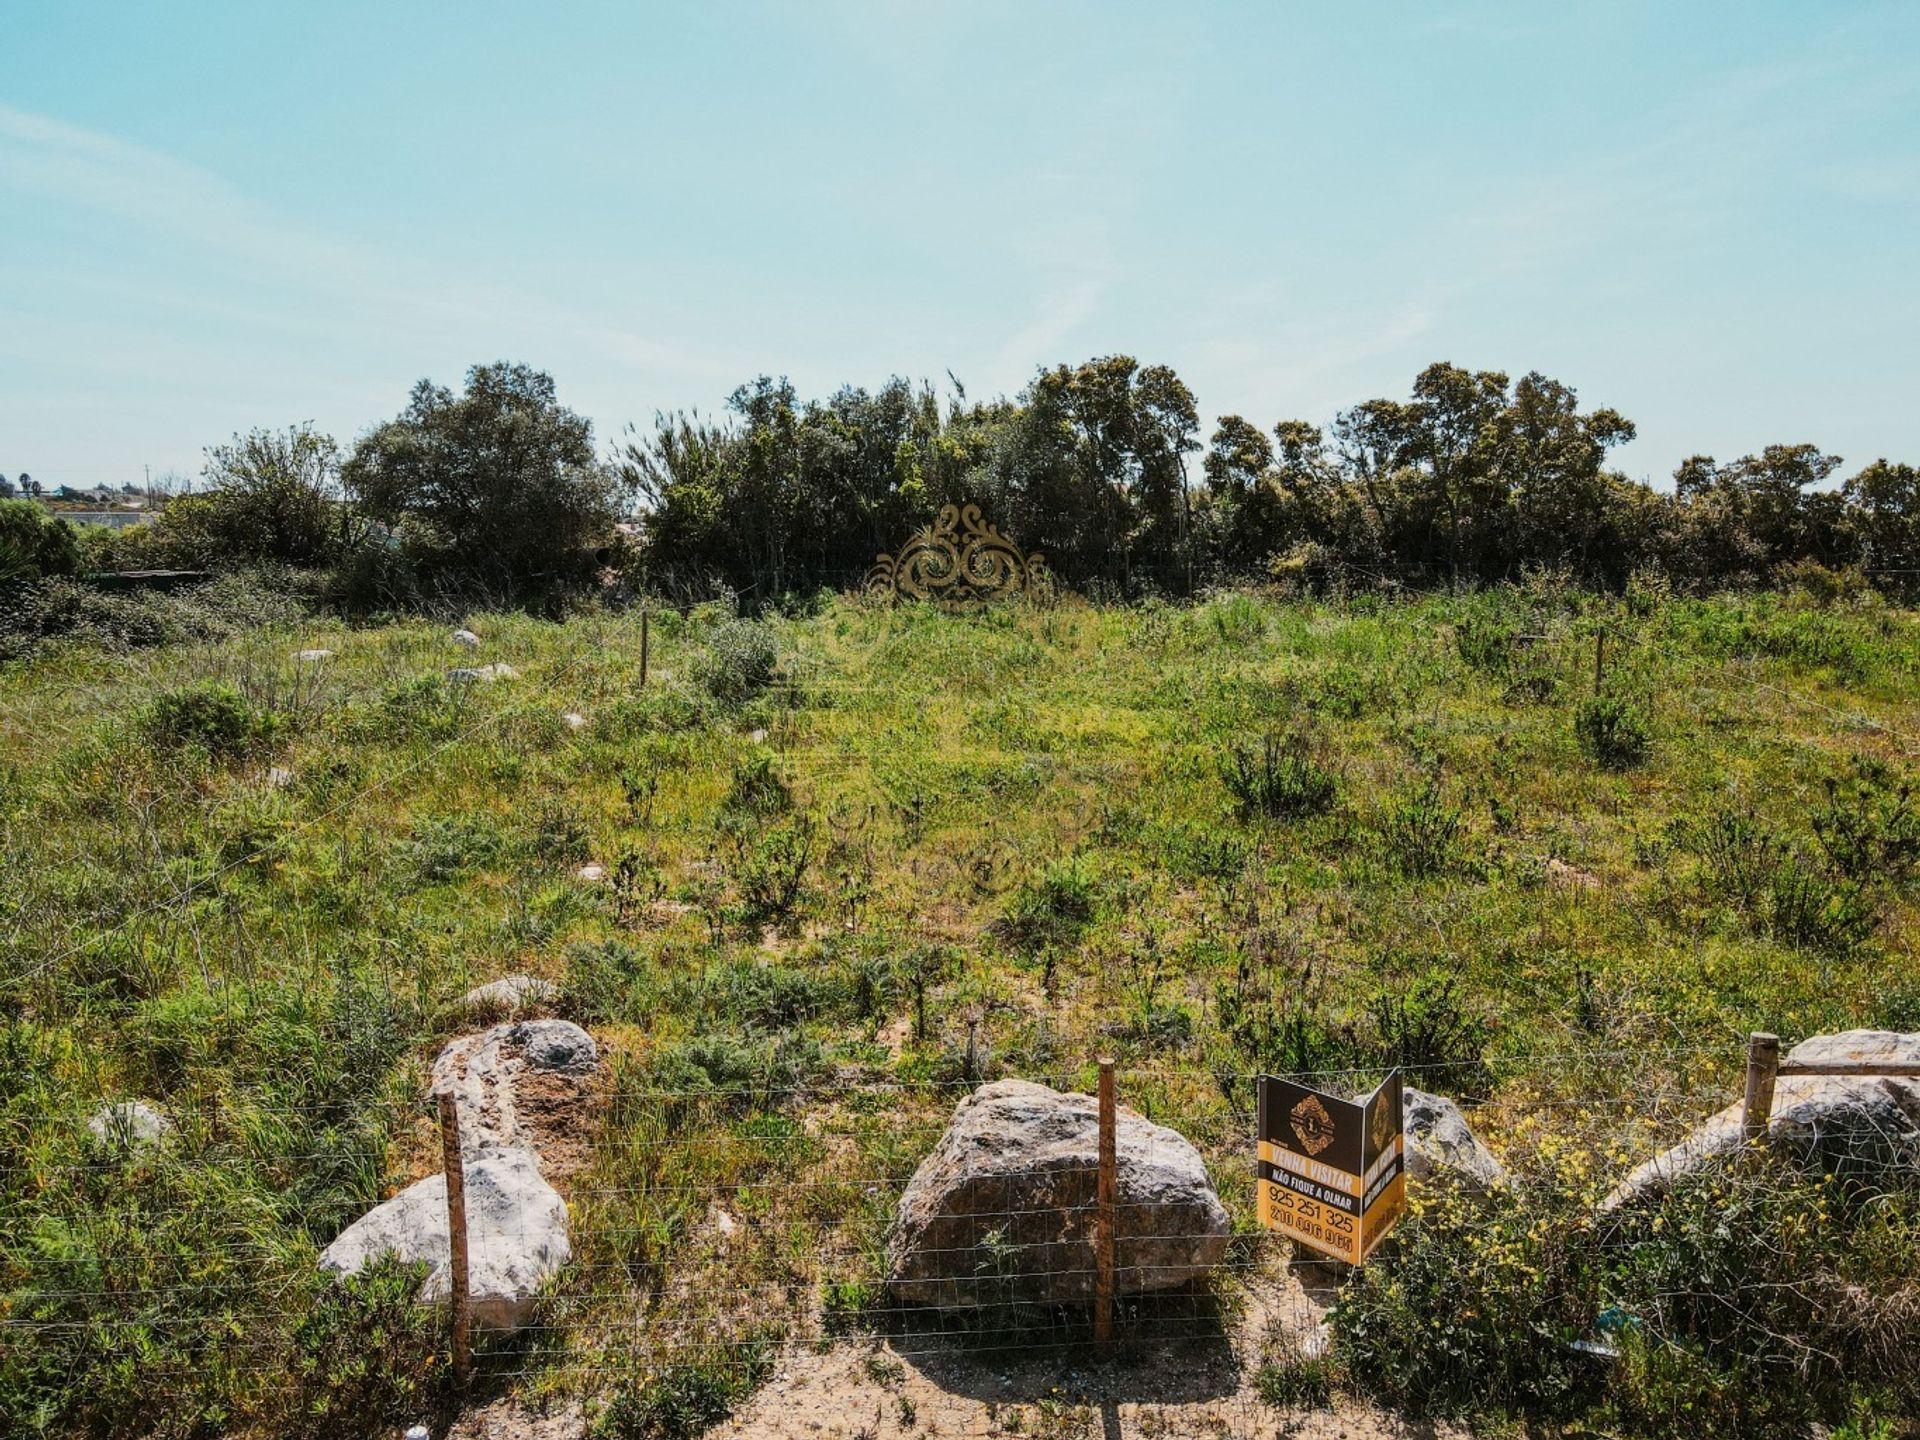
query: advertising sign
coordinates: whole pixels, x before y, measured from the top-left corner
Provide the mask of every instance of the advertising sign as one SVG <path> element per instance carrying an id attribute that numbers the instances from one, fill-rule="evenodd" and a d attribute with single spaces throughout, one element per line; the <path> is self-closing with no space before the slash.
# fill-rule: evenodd
<path id="1" fill-rule="evenodd" d="M 1258 1095 L 1258 1210 L 1260 1222 L 1325 1256 L 1359 1265 L 1379 1243 L 1403 1209 L 1405 1193 L 1401 1079 L 1397 1070 L 1366 1098 L 1349 1100 L 1274 1077 L 1260 1076 Z"/>

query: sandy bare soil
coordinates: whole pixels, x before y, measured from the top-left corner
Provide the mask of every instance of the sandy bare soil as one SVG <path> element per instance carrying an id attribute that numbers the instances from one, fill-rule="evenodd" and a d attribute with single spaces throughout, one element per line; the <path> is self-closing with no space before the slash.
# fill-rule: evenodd
<path id="1" fill-rule="evenodd" d="M 737 1416 L 709 1433 L 727 1440 L 903 1440 L 907 1437 L 1020 1437 L 1024 1440 L 1174 1440 L 1178 1437 L 1217 1437 L 1222 1440 L 1442 1440 L 1470 1433 L 1462 1429 L 1411 1424 L 1343 1396 L 1322 1409 L 1276 1409 L 1261 1402 L 1255 1387 L 1262 1356 L 1313 1347 L 1330 1293 L 1317 1269 L 1276 1269 L 1252 1286 L 1251 1304 L 1231 1325 L 1204 1337 L 1145 1338 L 1124 1342 L 1107 1361 L 1076 1351 L 976 1352 L 935 1334 L 916 1332 L 791 1346 L 772 1375 Z M 467 1413 L 448 1440 L 581 1440 L 587 1425 L 577 1403 L 536 1414 L 508 1398 Z"/>
<path id="2" fill-rule="evenodd" d="M 1346 1398 L 1314 1410 L 1281 1410 L 1262 1403 L 1254 1388 L 1262 1354 L 1315 1346 L 1329 1293 L 1313 1267 L 1294 1272 L 1280 1267 L 1253 1287 L 1252 1303 L 1233 1326 L 1205 1338 L 1142 1339 L 1122 1345 L 1110 1360 L 1095 1360 L 1084 1351 L 977 1354 L 938 1338 L 911 1334 L 838 1345 L 824 1353 L 792 1352 L 741 1413 L 711 1434 L 736 1440 L 894 1440 L 898 1437 L 1025 1437 L 1029 1440 L 1119 1440 L 1123 1437 L 1300 1437 L 1309 1440 L 1433 1437 L 1467 1433 L 1408 1424 Z"/>

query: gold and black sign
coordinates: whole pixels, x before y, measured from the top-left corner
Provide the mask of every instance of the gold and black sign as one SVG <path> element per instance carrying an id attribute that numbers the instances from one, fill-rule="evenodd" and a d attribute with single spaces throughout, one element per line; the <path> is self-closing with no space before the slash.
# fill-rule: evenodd
<path id="1" fill-rule="evenodd" d="M 1405 1193 L 1401 1078 L 1396 1071 L 1363 1100 L 1349 1100 L 1274 1077 L 1260 1076 L 1258 1094 L 1258 1211 L 1261 1224 L 1331 1258 L 1358 1265 L 1376 1247 L 1403 1209 Z"/>
<path id="2" fill-rule="evenodd" d="M 983 518 L 978 505 L 943 505 L 934 523 L 914 536 L 897 555 L 881 554 L 866 575 L 863 588 L 891 598 L 922 600 L 948 610 L 971 611 L 996 600 L 1025 594 L 1045 563 L 1038 551 L 1025 556 L 1011 540 Z"/>

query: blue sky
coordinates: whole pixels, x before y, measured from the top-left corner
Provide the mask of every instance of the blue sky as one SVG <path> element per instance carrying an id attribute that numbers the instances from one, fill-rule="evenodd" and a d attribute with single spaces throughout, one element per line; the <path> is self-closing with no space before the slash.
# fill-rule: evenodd
<path id="1" fill-rule="evenodd" d="M 810 3 L 88 4 L 0 0 L 0 472 L 82 485 L 199 468 L 202 448 L 241 428 L 310 420 L 346 439 L 399 409 L 417 377 L 453 382 L 475 361 L 514 358 L 545 367 L 605 441 L 663 408 L 717 409 L 738 381 L 785 372 L 805 391 L 953 371 L 975 396 L 1017 389 L 1039 364 L 1122 351 L 1177 368 L 1204 413 L 1321 420 L 1362 397 L 1401 394 L 1427 361 L 1551 374 L 1639 423 L 1622 467 L 1662 482 L 1680 457 L 1811 439 L 1858 465 L 1880 454 L 1920 461 L 1920 3 L 1793 3 L 1333 4 Z"/>

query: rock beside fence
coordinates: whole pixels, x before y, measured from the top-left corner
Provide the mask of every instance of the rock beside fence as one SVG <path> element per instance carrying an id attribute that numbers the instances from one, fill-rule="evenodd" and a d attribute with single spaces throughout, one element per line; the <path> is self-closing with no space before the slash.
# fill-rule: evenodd
<path id="1" fill-rule="evenodd" d="M 494 1149 L 464 1164 L 464 1178 L 469 1254 L 468 1269 L 473 1325 L 482 1330 L 511 1331 L 529 1324 L 539 1288 L 571 1258 L 566 1206 L 561 1196 L 543 1177 L 530 1150 Z M 446 1301 L 450 1291 L 450 1246 L 445 1177 L 438 1173 L 417 1182 L 356 1220 L 321 1253 L 321 1268 L 344 1275 L 356 1274 L 381 1256 L 391 1254 L 404 1263 L 425 1262 L 431 1267 L 418 1295 L 422 1301 Z"/>
<path id="2" fill-rule="evenodd" d="M 1505 1167 L 1472 1131 L 1459 1107 L 1450 1100 L 1407 1086 L 1403 1092 L 1403 1120 L 1406 1148 L 1406 1171 L 1416 1181 L 1443 1172 L 1452 1174 L 1483 1192 L 1508 1183 Z"/>
<path id="3" fill-rule="evenodd" d="M 1845 1176 L 1862 1177 L 1894 1167 L 1909 1169 L 1920 1165 L 1920 1078 L 1814 1075 L 1781 1077 L 1776 1083 L 1766 1142 L 1774 1153 Z M 1742 1147 L 1743 1104 L 1737 1100 L 1700 1125 L 1682 1142 L 1636 1168 L 1601 1202 L 1604 1211 L 1665 1193 L 1678 1179 L 1726 1159 Z M 1785 1053 L 1782 1062 L 1809 1064 L 1856 1063 L 1895 1065 L 1920 1064 L 1920 1034 L 1870 1030 L 1854 1030 L 1809 1038 Z"/>
<path id="4" fill-rule="evenodd" d="M 899 1203 L 889 1252 L 890 1286 L 895 1296 L 910 1303 L 952 1306 L 1021 1300 L 1051 1303 L 1086 1302 L 1093 1295 L 1098 1152 L 1097 1100 L 1017 1079 L 986 1085 L 961 1101 L 946 1132 L 916 1172 Z M 1122 1107 L 1117 1118 L 1116 1288 L 1122 1294 L 1173 1289 L 1205 1275 L 1224 1258 L 1231 1226 L 1198 1152 L 1186 1138 Z"/>
<path id="5" fill-rule="evenodd" d="M 481 1330 L 514 1331 L 529 1323 L 540 1287 L 571 1258 L 567 1205 L 542 1169 L 555 1174 L 541 1132 L 552 1138 L 555 1109 L 571 1107 L 564 1095 L 590 1085 L 599 1063 L 593 1037 L 571 1022 L 547 1019 L 502 1024 L 451 1040 L 433 1061 L 432 1092 L 454 1095 L 459 1114 L 469 1242 L 469 1284 L 473 1324 Z M 444 1300 L 449 1292 L 450 1235 L 444 1174 L 436 1174 L 416 1182 L 348 1226 L 321 1255 L 323 1269 L 353 1275 L 385 1253 L 432 1266 L 419 1294 L 422 1300 Z"/>

